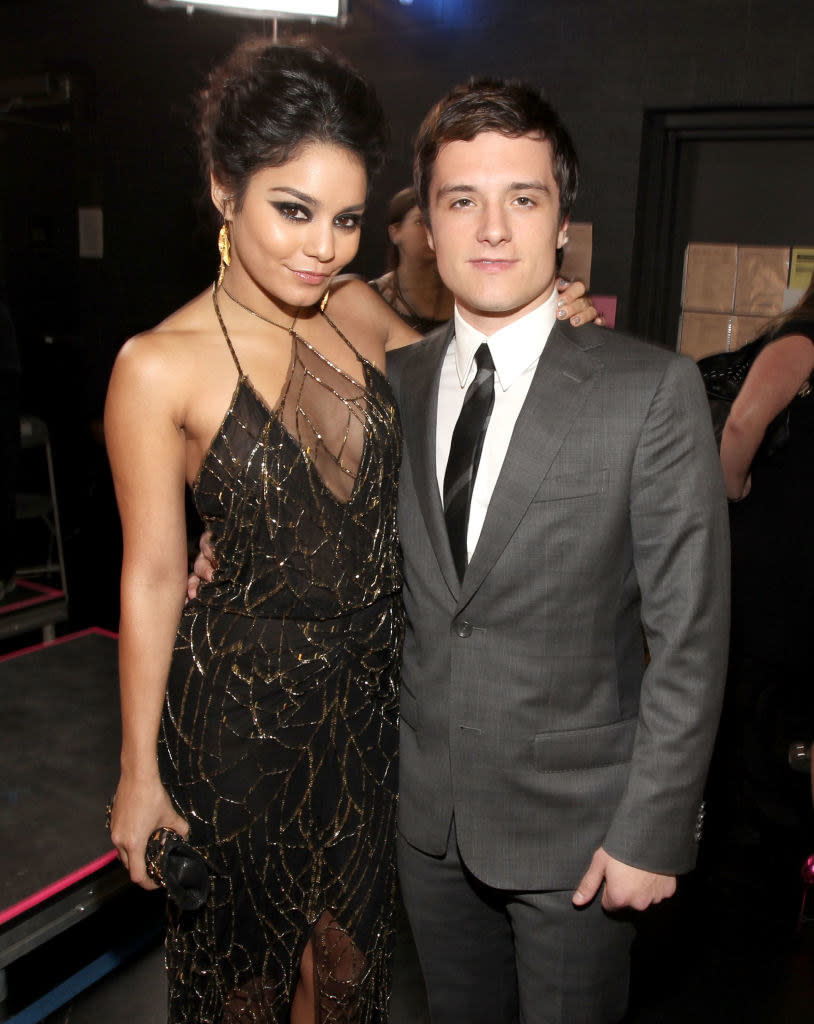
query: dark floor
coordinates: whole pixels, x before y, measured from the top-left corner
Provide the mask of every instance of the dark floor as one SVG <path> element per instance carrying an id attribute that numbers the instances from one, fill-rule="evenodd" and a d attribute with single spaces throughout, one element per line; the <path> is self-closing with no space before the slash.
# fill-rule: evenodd
<path id="1" fill-rule="evenodd" d="M 814 1018 L 814 919 L 785 942 L 749 927 L 749 908 L 743 908 L 742 928 L 727 935 L 730 923 L 718 928 L 695 903 L 695 894 L 681 894 L 672 908 L 666 904 L 650 915 L 635 948 L 631 1010 L 624 1024 L 810 1024 Z M 160 944 L 153 939 L 143 951 L 46 1019 L 47 1024 L 166 1024 L 166 989 Z M 427 1024 L 422 985 L 408 933 L 403 921 L 399 933 L 390 1024 Z"/>
<path id="2" fill-rule="evenodd" d="M 767 885 L 776 872 L 749 870 L 750 877 L 762 880 L 755 887 L 743 887 L 720 904 L 711 899 L 695 875 L 683 880 L 676 898 L 644 915 L 634 952 L 630 1010 L 625 1024 L 814 1024 L 814 891 L 808 908 L 811 918 L 798 933 L 788 926 L 779 927 L 773 916 L 775 900 Z M 9 999 L 0 1006 L 0 1022 L 13 1020 L 31 1000 L 53 989 L 54 985 L 81 972 L 83 964 L 104 962 L 106 951 L 114 947 L 122 963 L 59 1008 L 55 1001 L 42 1017 L 25 1017 L 26 1024 L 40 1019 L 52 1024 L 166 1024 L 166 989 L 160 944 L 162 906 L 134 887 L 123 901 L 74 928 L 60 940 L 8 969 Z M 400 921 L 394 971 L 391 1024 L 427 1024 L 422 982 L 406 924 Z M 91 804 L 88 832 L 102 827 L 99 811 L 110 788 L 94 791 L 88 774 L 72 788 Z M 23 851 L 32 836 L 20 829 L 14 836 Z M 800 884 L 792 876 L 793 902 L 799 901 Z M 26 685 L 12 687 L 21 701 L 28 695 Z M 5 831 L 3 855 L 7 858 L 13 844 Z M 744 863 L 741 857 L 731 857 L 732 864 Z M 53 650 L 63 656 L 68 649 L 57 647 Z M 45 749 L 53 753 L 50 740 Z"/>

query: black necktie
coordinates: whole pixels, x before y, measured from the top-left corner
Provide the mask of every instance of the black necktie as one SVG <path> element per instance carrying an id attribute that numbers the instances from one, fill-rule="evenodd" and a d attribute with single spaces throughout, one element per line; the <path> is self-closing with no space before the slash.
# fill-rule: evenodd
<path id="1" fill-rule="evenodd" d="M 494 402 L 494 366 L 487 343 L 483 342 L 475 354 L 477 369 L 475 378 L 467 390 L 459 417 L 454 428 L 444 480 L 443 496 L 446 522 L 453 556 L 459 576 L 462 580 L 467 564 L 467 536 L 471 496 L 485 436 Z"/>

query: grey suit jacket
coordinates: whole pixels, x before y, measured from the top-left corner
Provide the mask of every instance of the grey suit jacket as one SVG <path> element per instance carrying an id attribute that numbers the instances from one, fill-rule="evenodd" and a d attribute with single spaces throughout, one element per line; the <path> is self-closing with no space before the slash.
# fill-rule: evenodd
<path id="1" fill-rule="evenodd" d="M 625 863 L 672 875 L 694 865 L 696 819 L 720 710 L 728 642 L 729 544 L 726 500 L 701 377 L 691 361 L 611 330 L 554 325 L 510 443 L 480 537 L 462 584 L 458 581 L 448 543 L 435 467 L 435 431 L 440 365 L 453 331 L 448 325 L 389 357 L 388 365 L 398 398 L 405 439 L 399 510 L 408 621 L 401 696 L 400 830 L 408 842 L 431 855 L 443 853 L 453 812 L 462 859 L 476 876 L 496 888 L 561 889 L 575 886 L 599 844 Z M 647 637 L 650 659 L 646 665 L 641 628 Z"/>

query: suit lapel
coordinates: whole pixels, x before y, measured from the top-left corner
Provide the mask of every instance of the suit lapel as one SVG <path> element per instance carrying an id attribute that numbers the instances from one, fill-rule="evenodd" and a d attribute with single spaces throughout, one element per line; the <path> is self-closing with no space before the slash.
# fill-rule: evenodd
<path id="1" fill-rule="evenodd" d="M 456 598 L 460 590 L 460 584 L 452 557 L 437 480 L 436 457 L 436 431 L 439 382 L 443 358 L 455 330 L 451 322 L 437 337 L 419 344 L 404 367 L 400 377 L 399 402 L 405 442 L 413 473 L 416 502 L 423 518 L 442 574 L 451 592 Z M 402 501 L 400 508 L 402 516 L 413 509 L 413 503 Z"/>
<path id="2" fill-rule="evenodd" d="M 493 566 L 520 523 L 547 473 L 591 387 L 591 380 L 601 365 L 594 357 L 586 353 L 562 325 L 555 323 L 540 359 L 526 399 L 519 415 L 487 513 L 479 539 L 463 581 L 460 597 L 461 605 L 469 600 Z"/>

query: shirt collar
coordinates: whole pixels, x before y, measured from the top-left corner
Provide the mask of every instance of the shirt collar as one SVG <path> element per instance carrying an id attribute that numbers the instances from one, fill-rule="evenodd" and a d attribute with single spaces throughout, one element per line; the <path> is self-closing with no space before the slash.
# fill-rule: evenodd
<path id="1" fill-rule="evenodd" d="M 494 364 L 497 378 L 502 390 L 506 391 L 521 375 L 539 359 L 556 319 L 556 305 L 559 295 L 555 286 L 550 297 L 538 307 L 488 337 L 468 323 L 461 314 L 456 303 L 454 314 L 454 343 L 456 367 L 460 386 L 464 387 L 470 375 L 476 351 L 483 341 L 487 341 Z"/>

